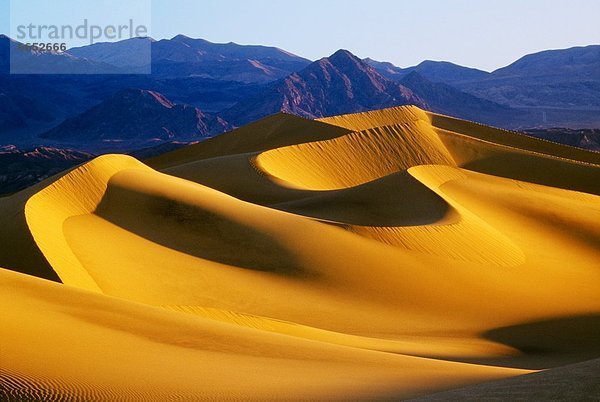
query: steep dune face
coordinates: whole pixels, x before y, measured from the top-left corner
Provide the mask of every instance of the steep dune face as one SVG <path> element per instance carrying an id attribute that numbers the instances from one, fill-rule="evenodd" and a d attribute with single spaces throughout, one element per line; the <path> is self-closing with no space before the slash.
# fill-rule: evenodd
<path id="1" fill-rule="evenodd" d="M 68 174 L 31 197 L 25 206 L 25 214 L 31 233 L 39 248 L 53 267 L 63 283 L 93 291 L 99 291 L 97 285 L 65 242 L 63 231 L 63 225 L 65 221 L 69 217 L 93 212 L 104 194 L 108 179 L 119 170 L 126 168 L 145 168 L 145 166 L 132 158 L 124 157 L 100 157 Z"/>
<path id="2" fill-rule="evenodd" d="M 7 323 L 0 330 L 3 339 L 0 378 L 7 385 L 4 398 L 58 400 L 66 398 L 113 400 L 132 398 L 148 400 L 213 398 L 270 399 L 402 399 L 600 357 L 597 317 L 600 312 L 600 198 L 596 193 L 600 156 L 441 116 L 428 114 L 413 106 L 311 121 L 287 115 L 273 116 L 222 136 L 150 160 L 156 170 L 128 156 L 107 155 L 0 202 L 5 225 L 0 231 L 14 238 L 14 250 L 0 249 L 0 262 L 12 270 L 62 282 L 58 284 L 0 269 L 0 297 Z"/>
<path id="3" fill-rule="evenodd" d="M 415 106 L 404 106 L 402 107 L 389 108 L 371 112 L 355 113 L 323 118 L 316 120 L 321 122 L 344 128 L 351 131 L 360 131 L 375 127 L 389 126 L 394 124 L 414 122 L 420 120 L 429 121 L 428 113 Z"/>
<path id="4" fill-rule="evenodd" d="M 328 190 L 355 186 L 419 165 L 435 164 L 454 165 L 452 158 L 445 149 L 436 133 L 424 122 L 420 120 L 414 123 L 396 124 L 371 128 L 326 141 L 321 141 L 281 148 L 260 154 L 255 161 L 258 168 L 274 177 L 304 188 L 318 190 Z"/>

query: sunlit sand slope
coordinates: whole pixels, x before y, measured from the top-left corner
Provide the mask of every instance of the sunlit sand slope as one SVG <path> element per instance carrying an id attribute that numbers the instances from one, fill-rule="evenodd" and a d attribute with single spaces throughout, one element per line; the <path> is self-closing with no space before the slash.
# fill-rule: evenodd
<path id="1" fill-rule="evenodd" d="M 7 324 L 1 326 L 0 374 L 6 399 L 151 399 L 402 399 L 557 367 L 600 357 L 600 236 L 599 155 L 421 111 L 413 106 L 311 121 L 285 115 L 273 116 L 222 136 L 151 160 L 151 167 L 128 156 L 106 155 L 53 180 L 0 201 L 5 227 L 16 247 L 0 251 L 0 261 L 9 269 L 60 282 L 56 283 L 0 269 L 0 299 Z"/>
<path id="2" fill-rule="evenodd" d="M 145 168 L 145 166 L 132 158 L 114 158 L 109 156 L 99 158 L 69 173 L 64 177 L 51 184 L 30 198 L 25 206 L 25 214 L 29 228 L 38 246 L 52 265 L 63 283 L 91 290 L 98 290 L 97 285 L 74 254 L 66 242 L 63 232 L 63 223 L 67 217 L 93 212 L 104 195 L 108 179 L 117 171 L 127 168 Z"/>
<path id="3" fill-rule="evenodd" d="M 3 310 L 2 341 L 2 355 L 0 360 L 1 398 L 5 400 L 142 400 L 253 399 L 367 399 L 373 397 L 421 395 L 425 389 L 446 387 L 450 384 L 465 384 L 523 373 L 527 371 L 502 368 L 483 368 L 470 364 L 447 362 L 373 351 L 306 340 L 196 316 L 160 309 L 86 292 L 0 269 L 0 302 Z"/>
<path id="4" fill-rule="evenodd" d="M 330 140 L 307 143 L 268 151 L 261 154 L 255 159 L 258 168 L 282 180 L 307 189 L 324 190 L 350 187 L 365 183 L 396 172 L 405 170 L 413 166 L 435 164 L 454 165 L 454 161 L 433 129 L 425 122 L 421 120 L 415 122 L 370 128 Z"/>

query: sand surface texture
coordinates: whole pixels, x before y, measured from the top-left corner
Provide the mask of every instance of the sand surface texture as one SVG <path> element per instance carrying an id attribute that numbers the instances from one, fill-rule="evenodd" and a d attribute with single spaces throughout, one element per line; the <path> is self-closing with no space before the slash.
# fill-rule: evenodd
<path id="1" fill-rule="evenodd" d="M 280 113 L 216 138 L 142 162 L 124 155 L 107 155 L 0 201 L 0 309 L 0 400 L 119 400 L 394 400 L 416 398 L 443 400 L 499 398 L 545 399 L 598 396 L 592 378 L 597 377 L 600 345 L 600 154 L 589 152 L 408 107 L 310 120 Z M 588 378 L 577 386 L 567 385 Z"/>

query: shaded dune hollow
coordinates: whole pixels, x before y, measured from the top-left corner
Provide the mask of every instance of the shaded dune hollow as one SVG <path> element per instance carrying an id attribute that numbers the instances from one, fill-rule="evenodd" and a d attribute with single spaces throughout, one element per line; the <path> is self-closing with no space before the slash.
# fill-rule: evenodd
<path id="1" fill-rule="evenodd" d="M 600 186 L 600 155 L 406 106 L 312 120 L 279 113 L 215 138 L 144 161 L 121 155 L 106 155 L 0 201 L 0 234 L 12 242 L 0 250 L 0 301 L 4 320 L 0 328 L 0 400 L 37 400 L 371 400 L 500 398 L 549 399 L 551 386 L 576 375 L 586 381 L 595 375 L 600 357 Z M 594 398 L 593 386 L 572 387 L 576 399 Z"/>

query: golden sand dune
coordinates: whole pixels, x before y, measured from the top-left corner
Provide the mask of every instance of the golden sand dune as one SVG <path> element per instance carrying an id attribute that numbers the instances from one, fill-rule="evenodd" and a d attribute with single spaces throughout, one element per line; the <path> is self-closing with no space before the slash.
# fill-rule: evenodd
<path id="1" fill-rule="evenodd" d="M 22 273 L 0 270 L 0 298 L 6 323 L 2 326 L 0 372 L 5 398 L 50 400 L 73 399 L 343 399 L 410 398 L 600 357 L 598 318 L 600 314 L 600 236 L 599 155 L 421 111 L 412 106 L 311 121 L 279 114 L 216 138 L 152 159 L 147 165 L 127 156 L 107 155 L 28 190 L 0 200 L 1 233 L 12 242 L 0 251 L 0 266 Z"/>
<path id="2" fill-rule="evenodd" d="M 271 150 L 257 155 L 255 163 L 259 169 L 277 178 L 302 188 L 318 190 L 325 190 L 351 187 L 371 181 L 399 171 L 403 171 L 413 166 L 435 164 L 454 165 L 454 161 L 443 145 L 439 137 L 428 123 L 420 120 L 415 122 L 378 127 L 374 127 L 333 139 L 302 144 Z"/>
<path id="3" fill-rule="evenodd" d="M 375 396 L 384 397 L 401 391 L 403 395 L 420 394 L 424 388 L 444 388 L 452 384 L 465 384 L 527 373 L 523 370 L 488 367 L 406 356 L 394 353 L 385 353 L 298 338 L 193 315 L 184 314 L 95 294 L 6 271 L 0 269 L 0 298 L 3 308 L 3 324 L 0 330 L 3 342 L 0 376 L 3 381 L 3 393 L 18 400 L 30 397 L 37 400 L 63 400 L 71 398 L 81 400 L 122 400 L 267 399 L 285 399 L 289 397 L 308 399 L 335 397 L 365 399 Z"/>

